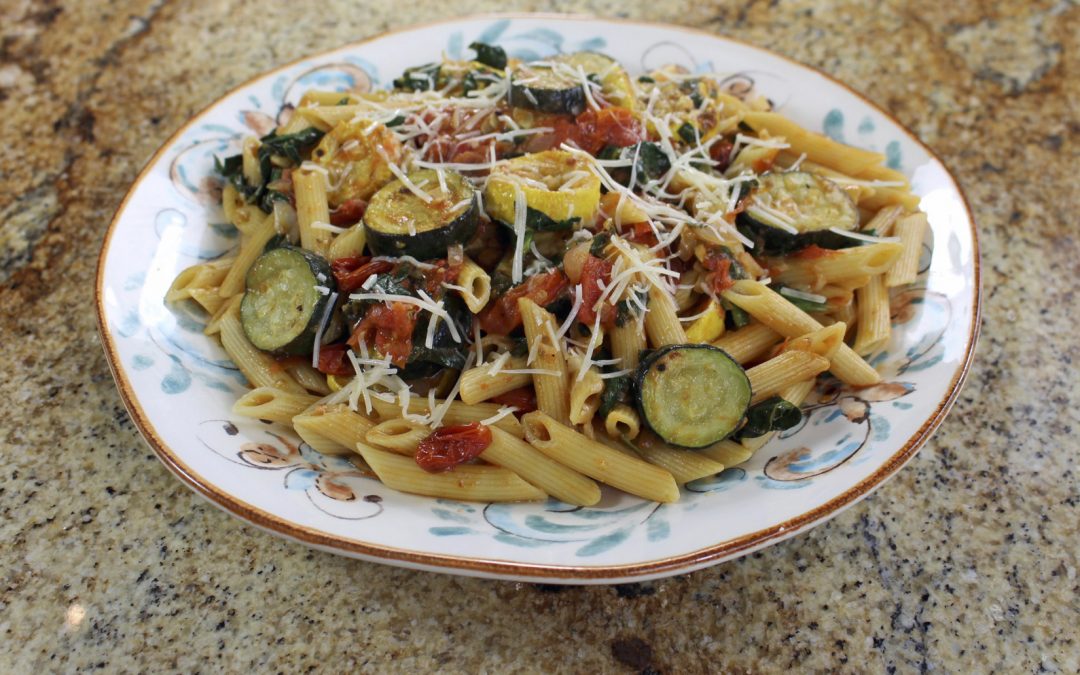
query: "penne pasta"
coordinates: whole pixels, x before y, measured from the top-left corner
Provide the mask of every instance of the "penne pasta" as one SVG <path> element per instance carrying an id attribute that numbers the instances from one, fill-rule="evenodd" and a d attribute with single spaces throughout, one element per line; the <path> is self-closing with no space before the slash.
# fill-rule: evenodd
<path id="1" fill-rule="evenodd" d="M 266 245 L 276 234 L 272 215 L 263 217 L 259 223 L 252 226 L 249 232 L 244 235 L 236 258 L 225 276 L 221 281 L 218 292 L 221 297 L 228 298 L 242 293 L 245 287 L 245 278 L 250 267 L 264 250 Z"/>
<path id="2" fill-rule="evenodd" d="M 527 342 L 530 348 L 530 353 L 536 353 L 536 360 L 530 367 L 543 372 L 532 375 L 533 383 L 535 388 L 538 408 L 562 423 L 570 425 L 567 366 L 561 347 L 551 341 L 556 329 L 554 317 L 528 298 L 522 298 L 518 303 Z"/>
<path id="3" fill-rule="evenodd" d="M 789 385 L 779 392 L 779 396 L 793 405 L 800 406 L 813 389 L 816 380 L 809 379 Z M 756 452 L 775 436 L 777 432 L 770 432 L 760 436 L 743 438 L 738 445 L 751 453 Z"/>
<path id="4" fill-rule="evenodd" d="M 533 501 L 545 498 L 545 493 L 522 479 L 511 471 L 496 466 L 476 465 L 461 465 L 442 473 L 429 473 L 419 467 L 412 458 L 377 449 L 364 443 L 357 443 L 357 450 L 382 482 L 392 489 L 419 495 L 466 501 L 491 502 Z"/>
<path id="5" fill-rule="evenodd" d="M 928 225 L 927 216 L 923 213 L 918 213 L 899 220 L 894 227 L 895 234 L 901 238 L 901 245 L 902 252 L 894 264 L 887 272 L 885 276 L 885 285 L 890 288 L 913 283 L 917 277 L 919 260 L 922 250 L 923 241 Z"/>
<path id="6" fill-rule="evenodd" d="M 318 400 L 315 396 L 265 386 L 261 386 L 246 393 L 235 402 L 233 408 L 234 413 L 247 417 L 281 423 L 290 424 L 293 417 L 299 414 Z"/>
<path id="7" fill-rule="evenodd" d="M 424 425 L 401 418 L 393 418 L 378 423 L 367 432 L 365 441 L 369 444 L 380 448 L 411 457 L 415 454 L 418 444 L 432 433 L 431 429 Z"/>
<path id="8" fill-rule="evenodd" d="M 679 499 L 678 487 L 670 473 L 646 462 L 618 452 L 599 442 L 592 440 L 541 411 L 537 411 L 523 416 L 522 421 L 528 442 L 554 460 L 599 481 L 646 499 L 662 502 L 673 502 Z"/>
<path id="9" fill-rule="evenodd" d="M 326 176 L 322 173 L 310 170 L 301 170 L 293 173 L 293 182 L 296 198 L 297 221 L 299 226 L 300 241 L 303 248 L 324 254 L 329 246 L 332 233 L 325 229 L 318 229 L 322 225 L 329 224 L 330 219 L 327 195 Z"/>
<path id="10" fill-rule="evenodd" d="M 459 401 L 453 401 L 442 418 L 444 424 L 457 425 L 479 422 L 492 418 L 500 413 L 502 406 L 490 403 L 465 404 Z M 379 421 L 402 417 L 402 409 L 397 400 L 389 401 L 372 397 L 374 419 Z M 524 436 L 524 432 L 518 420 L 512 415 L 507 415 L 492 424 L 520 438 Z M 420 397 L 410 397 L 408 401 L 408 415 L 423 415 L 430 412 L 430 403 L 428 399 Z M 444 404 L 443 400 L 435 399 L 436 406 Z"/>
<path id="11" fill-rule="evenodd" d="M 669 472 L 673 477 L 676 483 L 683 485 L 694 480 L 715 475 L 724 470 L 724 465 L 712 458 L 695 450 L 690 450 L 675 448 L 659 443 L 640 443 L 633 445 L 636 452 L 645 460 Z"/>
<path id="12" fill-rule="evenodd" d="M 889 297 L 884 275 L 876 275 L 867 286 L 856 291 L 857 301 L 857 326 L 856 339 L 853 347 L 854 351 L 862 356 L 873 355 L 885 347 L 889 340 L 891 331 Z"/>
<path id="13" fill-rule="evenodd" d="M 640 434 L 640 419 L 636 410 L 625 404 L 619 403 L 610 410 L 604 420 L 605 431 L 611 438 L 633 440 Z"/>
<path id="14" fill-rule="evenodd" d="M 333 260 L 362 255 L 366 244 L 366 233 L 362 223 L 358 223 L 342 233 L 335 236 L 329 245 L 326 258 Z"/>
<path id="15" fill-rule="evenodd" d="M 254 347 L 248 340 L 241 326 L 239 318 L 239 301 L 232 303 L 220 319 L 218 323 L 223 348 L 253 387 L 269 387 L 304 395 L 306 391 L 294 380 L 274 358 Z"/>
<path id="16" fill-rule="evenodd" d="M 355 454 L 356 444 L 365 440 L 368 432 L 375 426 L 374 422 L 350 410 L 348 406 L 343 404 L 334 405 L 318 405 L 295 416 L 292 421 L 295 430 L 306 441 L 321 452 L 333 454 Z M 333 452 L 334 447 L 327 445 L 331 443 L 336 445 L 337 452 Z"/>
<path id="17" fill-rule="evenodd" d="M 794 350 L 785 352 L 769 360 L 746 371 L 753 392 L 751 404 L 755 404 L 777 394 L 785 388 L 798 382 L 815 377 L 829 368 L 829 359 L 808 351 Z"/>
<path id="18" fill-rule="evenodd" d="M 821 329 L 822 325 L 778 294 L 759 282 L 747 280 L 734 282 L 732 287 L 723 293 L 723 297 L 785 337 L 796 337 Z M 868 386 L 880 382 L 880 375 L 846 344 L 842 344 L 833 356 L 829 369 L 838 379 L 855 386 Z"/>
<path id="19" fill-rule="evenodd" d="M 837 283 L 854 279 L 866 279 L 887 272 L 897 260 L 904 248 L 900 243 L 884 242 L 825 252 L 818 257 L 807 259 L 786 259 L 776 263 L 777 273 L 773 276 L 774 280 L 789 286 L 807 287 L 815 291 L 829 283 Z"/>
<path id="20" fill-rule="evenodd" d="M 742 328 L 727 333 L 712 343 L 724 351 L 740 364 L 744 364 L 757 358 L 769 350 L 769 348 L 781 341 L 782 337 L 779 333 L 763 323 L 754 322 Z"/>
<path id="21" fill-rule="evenodd" d="M 728 440 L 724 440 L 714 445 L 695 451 L 713 460 L 727 468 L 739 465 L 747 461 L 753 455 L 753 451 L 734 441 Z"/>
<path id="22" fill-rule="evenodd" d="M 471 312 L 478 313 L 487 305 L 491 295 L 491 278 L 481 267 L 465 256 L 455 284 L 461 288 L 455 289 Z"/>

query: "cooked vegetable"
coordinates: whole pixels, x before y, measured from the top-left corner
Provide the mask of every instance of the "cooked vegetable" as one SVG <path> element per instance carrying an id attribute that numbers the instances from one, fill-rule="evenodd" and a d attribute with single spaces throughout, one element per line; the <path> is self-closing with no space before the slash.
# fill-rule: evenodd
<path id="1" fill-rule="evenodd" d="M 385 125 L 369 120 L 358 120 L 339 124 L 324 136 L 312 153 L 311 160 L 328 171 L 328 200 L 331 207 L 337 207 L 350 200 L 368 200 L 382 186 L 394 177 L 387 162 L 401 162 L 402 147 L 396 136 Z"/>
<path id="2" fill-rule="evenodd" d="M 517 190 L 522 192 L 528 209 L 538 212 L 555 223 L 556 227 L 538 228 L 534 229 L 564 229 L 557 224 L 580 219 L 587 222 L 594 217 L 600 201 L 600 179 L 589 170 L 587 162 L 572 153 L 559 150 L 551 150 L 512 159 L 492 170 L 484 196 L 485 208 L 490 216 L 511 225 L 516 215 L 515 201 Z M 533 225 L 548 223 L 533 215 Z"/>
<path id="3" fill-rule="evenodd" d="M 636 372 L 637 402 L 642 419 L 667 443 L 688 448 L 702 448 L 723 440 L 737 428 L 745 416 L 751 397 L 751 386 L 743 368 L 722 350 L 710 345 L 676 345 L 661 347 L 643 359 Z"/>
<path id="4" fill-rule="evenodd" d="M 596 413 L 601 417 L 606 417 L 617 404 L 628 401 L 631 389 L 632 381 L 629 375 L 625 375 L 617 377 L 609 378 L 604 380 L 604 388 L 601 395 L 601 403 Z"/>
<path id="5" fill-rule="evenodd" d="M 368 245 L 375 254 L 394 256 L 409 255 L 421 260 L 446 257 L 448 246 L 466 243 L 476 231 L 478 211 L 474 190 L 457 171 L 443 170 L 443 176 L 447 190 L 443 192 L 435 170 L 422 170 L 407 175 L 408 181 L 429 198 L 428 202 L 399 179 L 388 183 L 373 196 L 364 217 Z"/>
<path id="6" fill-rule="evenodd" d="M 501 70 L 505 69 L 507 64 L 507 56 L 505 50 L 501 47 L 490 45 L 477 41 L 470 43 L 469 48 L 475 51 L 477 55 L 475 60 L 480 63 Z"/>
<path id="7" fill-rule="evenodd" d="M 802 422 L 802 412 L 799 407 L 778 396 L 773 396 L 749 408 L 746 417 L 746 424 L 739 431 L 739 437 L 756 437 L 770 432 L 787 430 Z"/>
<path id="8" fill-rule="evenodd" d="M 610 103 L 632 108 L 633 100 L 633 90 L 626 72 L 618 63 L 606 56 L 595 52 L 578 52 L 553 57 L 540 61 L 522 65 L 515 71 L 510 90 L 509 101 L 511 105 L 549 113 L 577 115 L 587 109 L 588 97 L 584 89 L 586 80 L 596 85 L 600 95 Z"/>
<path id="9" fill-rule="evenodd" d="M 760 243 L 754 250 L 773 253 L 786 253 L 814 244 L 828 248 L 837 248 L 853 244 L 851 239 L 830 231 L 830 228 L 848 231 L 857 229 L 859 222 L 859 210 L 842 188 L 828 179 L 806 172 L 793 171 L 767 174 L 757 177 L 757 183 L 746 198 L 746 209 L 737 217 L 737 223 L 744 234 Z"/>
<path id="10" fill-rule="evenodd" d="M 327 261 L 315 253 L 296 247 L 286 245 L 264 252 L 253 264 L 246 277 L 246 291 L 240 306 L 240 316 L 243 329 L 250 342 L 259 349 L 280 354 L 310 354 L 313 348 L 316 335 L 335 285 L 333 274 Z"/>

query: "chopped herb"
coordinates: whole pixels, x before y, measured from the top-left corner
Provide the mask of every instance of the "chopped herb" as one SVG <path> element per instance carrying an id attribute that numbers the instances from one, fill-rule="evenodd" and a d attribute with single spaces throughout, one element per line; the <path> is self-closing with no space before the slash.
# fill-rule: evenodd
<path id="1" fill-rule="evenodd" d="M 770 432 L 787 430 L 799 424 L 802 420 L 803 415 L 799 407 L 778 396 L 773 396 L 751 407 L 747 410 L 746 423 L 737 433 L 737 437 L 744 438 L 757 437 Z"/>
<path id="2" fill-rule="evenodd" d="M 399 114 L 385 124 L 386 127 L 391 128 L 399 126 L 406 121 L 406 116 Z"/>
<path id="3" fill-rule="evenodd" d="M 339 106 L 348 105 L 350 102 L 350 98 L 346 96 L 339 100 L 336 105 Z"/>
<path id="4" fill-rule="evenodd" d="M 622 147 L 613 145 L 605 145 L 597 155 L 597 158 L 603 160 L 613 160 L 621 158 Z"/>
<path id="5" fill-rule="evenodd" d="M 644 141 L 637 144 L 637 175 L 640 184 L 658 178 L 668 172 L 671 167 L 670 160 L 658 143 Z"/>
<path id="6" fill-rule="evenodd" d="M 558 222 L 541 211 L 534 209 L 530 207 L 526 207 L 526 227 L 531 230 L 538 232 L 559 231 L 570 231 L 582 219 L 579 217 L 573 217 Z"/>
<path id="7" fill-rule="evenodd" d="M 322 139 L 324 132 L 312 127 L 293 133 L 294 134 L 277 135 L 273 133 L 260 139 L 259 157 L 261 165 L 264 160 L 268 162 L 270 157 L 275 156 L 285 157 L 295 164 L 299 164 L 303 161 L 302 153 L 309 151 Z M 268 173 L 264 170 L 264 176 Z"/>
<path id="8" fill-rule="evenodd" d="M 651 77 L 642 75 L 644 76 L 639 76 L 638 81 L 641 83 L 655 83 L 655 79 Z"/>
<path id="9" fill-rule="evenodd" d="M 726 311 L 726 325 L 730 328 L 738 329 L 744 327 L 750 323 L 750 316 L 746 311 L 724 299 L 721 299 L 721 305 Z"/>
<path id="10" fill-rule="evenodd" d="M 464 76 L 462 83 L 462 95 L 466 96 L 471 92 L 477 90 L 479 86 L 474 72 L 470 71 Z"/>
<path id="11" fill-rule="evenodd" d="M 508 61 L 505 49 L 477 41 L 470 44 L 469 48 L 475 51 L 477 55 L 475 61 L 499 70 L 505 70 Z"/>

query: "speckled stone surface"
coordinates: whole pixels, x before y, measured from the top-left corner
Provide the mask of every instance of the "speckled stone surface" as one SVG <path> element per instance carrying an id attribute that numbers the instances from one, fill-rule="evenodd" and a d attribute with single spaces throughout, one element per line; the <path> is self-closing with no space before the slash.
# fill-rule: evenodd
<path id="1" fill-rule="evenodd" d="M 815 670 L 845 672 L 1077 672 L 1080 667 L 1080 490 L 1077 473 L 1080 424 L 1080 344 L 1072 318 L 1080 269 L 1078 156 L 1080 152 L 1080 7 L 1070 1 L 886 2 L 872 9 L 853 2 L 519 2 L 318 3 L 185 2 L 33 3 L 5 0 L 0 5 L 0 319 L 4 346 L 0 398 L 0 672 L 147 671 L 668 672 Z M 108 220 L 144 161 L 189 116 L 249 76 L 294 58 L 411 22 L 473 12 L 512 9 L 593 12 L 692 25 L 769 47 L 840 77 L 890 111 L 938 151 L 966 189 L 979 223 L 983 254 L 985 323 L 974 369 L 952 415 L 909 467 L 876 494 L 822 527 L 744 559 L 679 578 L 631 586 L 563 589 L 417 573 L 316 553 L 256 530 L 212 508 L 171 476 L 139 438 L 119 401 L 96 335 L 92 301 L 95 260 Z"/>

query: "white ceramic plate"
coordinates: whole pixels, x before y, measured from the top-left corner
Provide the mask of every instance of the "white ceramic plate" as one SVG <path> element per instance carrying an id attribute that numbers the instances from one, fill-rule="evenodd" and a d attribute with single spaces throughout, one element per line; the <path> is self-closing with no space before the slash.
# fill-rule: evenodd
<path id="1" fill-rule="evenodd" d="M 972 218 L 955 180 L 926 147 L 888 115 L 845 86 L 816 71 L 759 48 L 683 28 L 575 17 L 525 15 L 476 17 L 411 28 L 289 64 L 238 87 L 188 122 L 158 151 L 136 181 L 110 226 L 100 258 L 97 283 L 100 332 L 121 393 L 139 429 L 169 469 L 217 506 L 257 526 L 317 548 L 359 558 L 422 569 L 483 576 L 568 583 L 602 583 L 683 573 L 747 553 L 813 527 L 864 497 L 905 464 L 944 417 L 959 390 L 973 352 L 979 313 L 978 250 Z M 661 506 L 611 491 L 596 508 L 571 508 L 559 503 L 485 506 L 404 495 L 357 474 L 346 460 L 319 455 L 279 428 L 231 416 L 230 409 L 245 382 L 214 341 L 202 335 L 199 316 L 176 316 L 163 305 L 162 297 L 177 272 L 193 263 L 228 254 L 237 240 L 217 206 L 211 157 L 236 151 L 241 136 L 269 132 L 278 116 L 309 87 L 363 90 L 385 86 L 407 66 L 460 54 L 472 40 L 497 43 L 524 60 L 582 48 L 607 52 L 636 73 L 673 62 L 695 71 L 727 73 L 730 91 L 763 91 L 786 116 L 844 142 L 885 153 L 889 164 L 909 175 L 933 226 L 919 283 L 904 294 L 888 353 L 876 361 L 886 383 L 863 391 L 823 390 L 810 399 L 806 424 L 775 439 L 745 465 L 687 486 L 679 503 Z"/>

